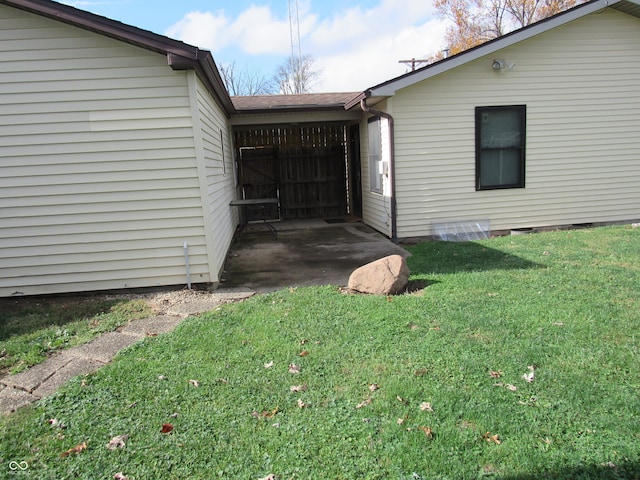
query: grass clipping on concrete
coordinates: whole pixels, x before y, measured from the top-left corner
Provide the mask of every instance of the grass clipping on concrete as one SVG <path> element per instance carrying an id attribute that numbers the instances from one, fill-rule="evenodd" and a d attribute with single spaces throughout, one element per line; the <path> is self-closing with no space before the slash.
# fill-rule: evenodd
<path id="1" fill-rule="evenodd" d="M 33 407 L 3 419 L 2 469 L 11 461 L 26 463 L 33 478 L 184 478 L 309 479 L 313 478 L 436 479 L 640 478 L 640 395 L 639 342 L 640 229 L 613 227 L 499 238 L 471 243 L 425 243 L 411 247 L 411 280 L 426 285 L 420 292 L 392 297 L 349 295 L 334 287 L 290 289 L 222 307 L 200 317 L 186 320 L 172 333 L 144 340 L 123 352 L 113 364 L 77 381 Z"/>

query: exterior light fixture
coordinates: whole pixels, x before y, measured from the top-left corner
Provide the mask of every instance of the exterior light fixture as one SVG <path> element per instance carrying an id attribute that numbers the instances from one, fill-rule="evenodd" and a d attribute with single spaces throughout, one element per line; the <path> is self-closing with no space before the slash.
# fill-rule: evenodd
<path id="1" fill-rule="evenodd" d="M 504 69 L 506 66 L 505 61 L 503 60 L 493 60 L 492 65 L 492 69 L 496 71 L 500 71 Z"/>
<path id="2" fill-rule="evenodd" d="M 511 70 L 515 67 L 515 63 L 508 63 L 503 59 L 494 59 L 491 66 L 493 70 L 497 72 L 504 73 L 505 70 Z"/>

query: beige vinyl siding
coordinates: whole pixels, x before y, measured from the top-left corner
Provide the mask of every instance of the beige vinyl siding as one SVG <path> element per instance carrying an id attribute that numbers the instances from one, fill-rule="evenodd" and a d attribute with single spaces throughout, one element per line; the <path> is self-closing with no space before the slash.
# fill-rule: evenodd
<path id="1" fill-rule="evenodd" d="M 172 72 L 166 57 L 86 31 L 5 6 L 0 6 L 0 167 L 0 296 L 66 292 L 181 284 L 187 283 L 182 242 L 189 242 L 192 282 L 211 282 L 191 117 L 187 72 Z"/>
<path id="2" fill-rule="evenodd" d="M 238 222 L 238 212 L 228 205 L 235 197 L 235 183 L 232 148 L 227 119 L 223 112 L 213 99 L 199 79 L 193 74 L 191 79 L 197 95 L 192 96 L 195 100 L 192 106 L 193 114 L 198 132 L 197 139 L 202 198 L 202 204 L 205 208 L 206 236 L 210 251 L 210 269 L 212 282 L 219 282 L 224 263 Z"/>
<path id="3" fill-rule="evenodd" d="M 361 123 L 360 127 L 361 147 L 361 168 L 363 215 L 363 221 L 368 225 L 386 235 L 391 237 L 390 214 L 390 204 L 389 189 L 390 185 L 388 179 L 383 179 L 382 185 L 383 189 L 382 193 L 372 192 L 370 184 L 369 159 L 368 122 L 365 118 Z M 381 156 L 384 161 L 389 161 L 389 131 L 387 119 L 381 119 Z M 375 109 L 384 110 L 377 105 Z"/>
<path id="4" fill-rule="evenodd" d="M 520 227 L 538 227 L 590 222 L 616 222 L 640 218 L 640 145 L 638 138 L 640 127 L 640 20 L 611 10 L 583 18 L 400 91 L 393 98 L 396 138 L 398 206 L 398 236 L 405 237 L 434 234 L 430 224 L 451 221 L 490 220 L 492 230 Z M 515 105 L 527 105 L 526 170 L 526 189 L 475 191 L 475 135 L 474 110 L 476 106 Z M 490 69 L 494 57 L 515 64 L 512 70 L 498 73 Z"/>

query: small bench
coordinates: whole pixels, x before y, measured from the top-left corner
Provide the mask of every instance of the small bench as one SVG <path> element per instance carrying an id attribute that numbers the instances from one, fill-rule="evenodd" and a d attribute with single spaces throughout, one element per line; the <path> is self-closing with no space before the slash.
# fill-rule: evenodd
<path id="1" fill-rule="evenodd" d="M 233 200 L 228 204 L 231 206 L 243 207 L 243 228 L 249 223 L 263 222 L 274 234 L 277 240 L 277 232 L 274 226 L 269 222 L 278 221 L 281 219 L 280 218 L 274 219 L 267 219 L 263 218 L 254 220 L 250 220 L 246 212 L 247 207 L 260 207 L 264 208 L 270 205 L 276 205 L 279 216 L 279 198 L 256 198 L 254 199 L 243 199 Z"/>

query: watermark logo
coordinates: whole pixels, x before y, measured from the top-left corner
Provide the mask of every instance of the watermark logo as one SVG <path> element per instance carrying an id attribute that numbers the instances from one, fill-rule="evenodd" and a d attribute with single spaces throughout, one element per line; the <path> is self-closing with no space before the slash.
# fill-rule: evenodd
<path id="1" fill-rule="evenodd" d="M 12 461 L 10 462 L 9 463 L 9 469 L 12 471 L 24 471 L 28 469 L 29 467 L 28 463 L 25 461 L 20 462 Z"/>

